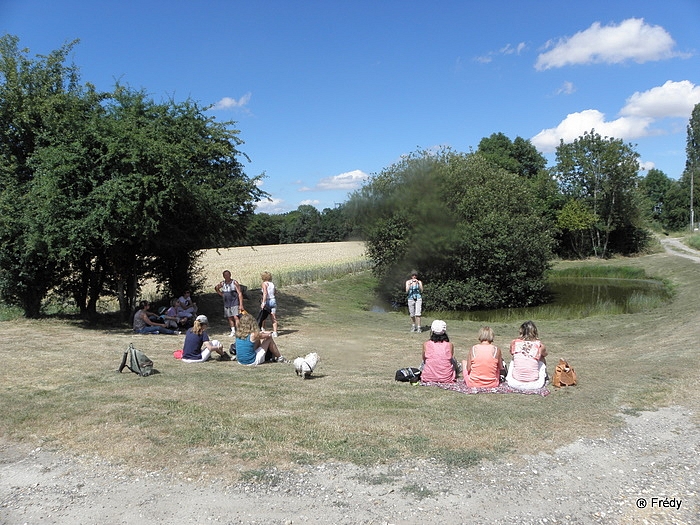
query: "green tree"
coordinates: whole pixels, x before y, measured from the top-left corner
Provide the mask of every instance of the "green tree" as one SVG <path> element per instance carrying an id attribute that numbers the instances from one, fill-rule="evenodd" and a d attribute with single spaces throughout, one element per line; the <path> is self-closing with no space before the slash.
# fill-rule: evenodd
<path id="1" fill-rule="evenodd" d="M 300 205 L 297 209 L 285 214 L 285 224 L 280 235 L 280 242 L 284 244 L 317 242 L 321 226 L 321 214 L 313 205 Z"/>
<path id="2" fill-rule="evenodd" d="M 42 301 L 51 287 L 67 273 L 67 263 L 70 241 L 61 229 L 61 209 L 72 203 L 69 195 L 55 193 L 56 189 L 62 187 L 62 173 L 47 173 L 41 166 L 47 157 L 61 155 L 43 150 L 51 147 L 53 138 L 63 133 L 74 138 L 84 118 L 88 120 L 100 97 L 91 88 L 80 86 L 78 70 L 73 64 L 66 64 L 67 57 L 77 42 L 67 44 L 46 56 L 30 58 L 27 50 L 19 50 L 17 37 L 5 34 L 0 41 L 0 294 L 6 302 L 20 305 L 28 317 L 39 316 Z M 78 160 L 65 158 L 67 162 Z"/>
<path id="3" fill-rule="evenodd" d="M 281 232 L 284 227 L 285 219 L 282 214 L 271 214 L 260 212 L 252 216 L 248 226 L 245 239 L 242 245 L 251 246 L 280 244 L 280 238 Z"/>
<path id="4" fill-rule="evenodd" d="M 596 257 L 606 258 L 610 252 L 626 253 L 641 250 L 647 239 L 644 228 L 640 196 L 638 189 L 638 155 L 631 145 L 614 138 L 602 137 L 593 130 L 568 144 L 561 142 L 556 152 L 557 162 L 555 172 L 563 193 L 569 199 L 582 200 L 596 219 L 591 240 L 591 250 Z M 628 242 L 632 239 L 637 239 L 630 247 Z"/>
<path id="5" fill-rule="evenodd" d="M 686 164 L 682 179 L 689 180 L 689 197 L 690 219 L 689 223 L 692 231 L 698 221 L 697 196 L 698 191 L 697 187 L 700 182 L 700 103 L 694 106 L 687 128 L 686 159 Z"/>
<path id="6" fill-rule="evenodd" d="M 526 178 L 533 178 L 546 168 L 546 160 L 529 141 L 518 136 L 512 141 L 505 134 L 498 132 L 482 139 L 478 146 L 477 152 L 500 167 L 511 172 Z"/>
<path id="7" fill-rule="evenodd" d="M 94 317 L 97 300 L 103 293 L 116 295 L 125 316 L 133 308 L 141 282 L 148 277 L 156 278 L 164 291 L 178 292 L 197 284 L 197 256 L 202 248 L 232 245 L 245 234 L 247 218 L 252 215 L 254 203 L 265 195 L 241 170 L 238 132 L 231 122 L 217 123 L 192 101 L 155 103 L 140 92 L 117 86 L 113 94 L 99 94 L 89 85 L 81 87 L 76 66 L 64 64 L 73 44 L 34 60 L 18 49 L 16 36 L 0 39 L 0 133 L 4 139 L 0 143 L 0 237 L 0 293 L 5 301 L 22 305 L 27 316 L 38 316 L 43 298 L 51 290 L 72 296 L 85 315 Z"/>
<path id="8" fill-rule="evenodd" d="M 558 215 L 558 222 L 557 224 L 561 231 L 566 232 L 565 240 L 567 240 L 572 253 L 579 258 L 585 258 L 587 254 L 586 246 L 590 246 L 591 242 L 589 236 L 594 234 L 594 225 L 597 219 L 584 202 L 576 199 L 572 199 L 563 206 Z"/>
<path id="9" fill-rule="evenodd" d="M 426 285 L 425 304 L 428 309 L 466 310 L 484 308 L 525 306 L 543 301 L 545 288 L 544 274 L 551 258 L 552 235 L 532 204 L 534 199 L 529 187 L 519 176 L 499 168 L 480 154 L 462 154 L 444 150 L 438 153 L 416 152 L 375 176 L 352 196 L 348 205 L 364 228 L 370 256 L 385 291 L 392 290 L 399 298 L 406 275 L 413 269 L 419 270 Z"/>
<path id="10" fill-rule="evenodd" d="M 649 210 L 652 216 L 656 219 L 660 218 L 663 211 L 666 195 L 672 186 L 673 182 L 664 172 L 655 168 L 651 168 L 648 172 L 646 176 L 641 179 L 640 184 L 640 188 L 643 193 L 649 200 Z"/>

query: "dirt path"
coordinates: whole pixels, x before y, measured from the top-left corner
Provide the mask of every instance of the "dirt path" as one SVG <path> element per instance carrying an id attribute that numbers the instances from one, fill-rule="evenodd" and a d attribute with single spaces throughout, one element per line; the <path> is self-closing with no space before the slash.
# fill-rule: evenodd
<path id="1" fill-rule="evenodd" d="M 677 239 L 669 237 L 659 237 L 658 238 L 667 253 L 689 259 L 694 261 L 700 264 L 700 252 L 687 246 Z"/>
<path id="2" fill-rule="evenodd" d="M 96 458 L 69 457 L 46 450 L 26 450 L 14 444 L 0 447 L 0 522 L 4 524 L 169 524 L 240 523 L 273 524 L 320 523 L 355 524 L 436 524 L 474 523 L 489 524 L 593 523 L 700 524 L 700 431 L 688 409 L 672 407 L 625 417 L 627 427 L 608 439 L 579 440 L 548 454 L 525 456 L 515 463 L 487 462 L 473 468 L 449 470 L 429 461 L 365 469 L 351 465 L 331 464 L 272 474 L 264 482 L 225 486 L 215 483 L 209 486 L 193 481 L 184 484 L 162 472 L 127 473 Z"/>

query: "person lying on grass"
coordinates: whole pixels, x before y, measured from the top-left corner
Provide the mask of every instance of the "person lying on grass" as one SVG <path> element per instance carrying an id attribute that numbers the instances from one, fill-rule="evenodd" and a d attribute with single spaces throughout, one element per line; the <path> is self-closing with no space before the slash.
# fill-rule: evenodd
<path id="1" fill-rule="evenodd" d="M 267 361 L 288 362 L 281 354 L 272 336 L 272 332 L 261 331 L 255 319 L 251 315 L 246 313 L 240 318 L 236 335 L 236 352 L 238 363 L 245 365 L 258 365 Z"/>

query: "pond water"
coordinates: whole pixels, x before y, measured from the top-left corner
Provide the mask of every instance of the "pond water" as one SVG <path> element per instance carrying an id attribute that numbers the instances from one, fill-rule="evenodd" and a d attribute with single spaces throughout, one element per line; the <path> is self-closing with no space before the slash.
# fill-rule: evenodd
<path id="1" fill-rule="evenodd" d="M 551 302 L 535 307 L 459 312 L 423 312 L 423 317 L 431 318 L 440 317 L 445 319 L 485 321 L 491 322 L 530 318 L 535 319 L 570 318 L 580 318 L 596 314 L 613 314 L 632 313 L 650 309 L 659 306 L 669 300 L 669 292 L 662 282 L 649 279 L 576 278 L 557 278 L 548 282 L 548 290 L 551 296 Z M 393 309 L 374 305 L 371 311 L 380 312 Z"/>

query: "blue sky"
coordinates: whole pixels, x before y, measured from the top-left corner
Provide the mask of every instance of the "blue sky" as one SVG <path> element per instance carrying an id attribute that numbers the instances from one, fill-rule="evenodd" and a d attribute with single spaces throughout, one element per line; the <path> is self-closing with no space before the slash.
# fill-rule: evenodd
<path id="1" fill-rule="evenodd" d="M 247 175 L 266 174 L 262 187 L 272 197 L 257 208 L 268 213 L 286 212 L 306 203 L 322 209 L 345 201 L 366 177 L 396 162 L 408 152 L 445 146 L 461 151 L 476 149 L 481 138 L 497 132 L 530 139 L 552 164 L 559 140 L 571 141 L 590 129 L 635 144 L 643 168 L 657 167 L 674 179 L 681 175 L 685 162 L 686 127 L 692 108 L 700 99 L 700 0 L 690 0 L 422 1 L 237 1 L 123 0 L 118 2 L 87 0 L 0 0 L 0 33 L 16 35 L 32 55 L 45 54 L 74 39 L 81 39 L 71 58 L 81 68 L 82 80 L 109 91 L 117 80 L 136 89 L 145 89 L 155 101 L 191 99 L 214 108 L 208 111 L 219 120 L 235 120 L 245 143 L 241 148 L 252 160 L 244 163 Z"/>

